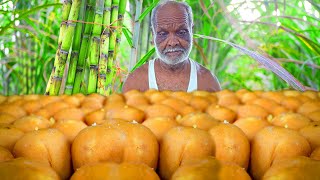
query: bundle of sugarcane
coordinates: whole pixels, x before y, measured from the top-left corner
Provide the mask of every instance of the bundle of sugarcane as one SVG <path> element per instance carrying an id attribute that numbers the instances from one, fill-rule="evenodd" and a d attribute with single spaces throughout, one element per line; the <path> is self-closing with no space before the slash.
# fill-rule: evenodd
<path id="1" fill-rule="evenodd" d="M 120 41 L 122 21 L 127 3 L 127 0 L 72 0 L 64 0 L 62 11 L 62 20 L 58 43 L 58 48 L 55 59 L 54 66 L 49 81 L 47 85 L 46 94 L 51 95 L 57 95 L 63 92 L 67 94 L 83 93 L 87 94 L 92 93 L 109 94 L 111 91 L 111 85 L 114 73 L 114 61 L 116 57 L 116 50 Z M 66 79 L 65 86 L 62 86 L 64 78 Z M 66 64 L 69 64 L 66 73 Z"/>

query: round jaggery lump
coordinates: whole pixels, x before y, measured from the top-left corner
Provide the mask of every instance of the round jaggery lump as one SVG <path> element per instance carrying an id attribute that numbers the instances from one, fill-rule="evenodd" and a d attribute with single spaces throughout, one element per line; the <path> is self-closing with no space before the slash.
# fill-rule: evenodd
<path id="1" fill-rule="evenodd" d="M 283 113 L 281 114 L 276 116 L 273 118 L 267 120 L 273 125 L 283 127 L 295 130 L 298 130 L 310 124 L 311 122 L 312 121 L 308 118 L 300 114 L 296 113 Z"/>
<path id="2" fill-rule="evenodd" d="M 0 113 L 0 124 L 9 124 L 13 123 L 16 119 L 17 118 L 7 113 Z"/>
<path id="3" fill-rule="evenodd" d="M 15 144 L 24 134 L 24 132 L 16 128 L 12 127 L 2 127 L 4 128 L 0 128 L 0 146 L 1 146 L 11 151 L 12 151 L 13 148 Z"/>
<path id="4" fill-rule="evenodd" d="M 71 145 L 74 139 L 81 130 L 87 127 L 87 126 L 84 122 L 75 120 L 62 120 L 57 122 L 51 127 L 54 128 L 55 128 L 62 132 L 65 136 Z"/>
<path id="5" fill-rule="evenodd" d="M 6 180 L 18 180 L 22 179 L 27 180 L 39 179 L 52 180 L 59 180 L 61 179 L 57 173 L 51 167 L 44 163 L 35 160 L 31 160 L 26 158 L 17 158 L 15 159 L 3 162 L 0 163 L 0 169 L 1 179 Z"/>
<path id="6" fill-rule="evenodd" d="M 206 131 L 200 129 L 187 127 L 179 127 L 181 126 L 170 129 L 164 136 L 160 144 L 160 152 L 159 173 L 160 177 L 164 179 L 169 179 L 183 161 L 190 159 L 200 158 L 208 156 L 213 155 L 214 151 L 214 146 L 210 136 Z"/>
<path id="7" fill-rule="evenodd" d="M 298 156 L 296 157 L 292 157 L 278 162 L 273 164 L 272 165 L 266 172 L 263 176 L 263 180 L 284 179 L 296 180 L 307 179 L 320 179 L 320 161 L 315 160 L 307 157 L 302 156 Z"/>
<path id="8" fill-rule="evenodd" d="M 241 102 L 239 98 L 233 93 L 231 94 L 222 95 L 218 96 L 218 105 L 228 107 L 228 106 L 241 104 Z"/>
<path id="9" fill-rule="evenodd" d="M 258 132 L 251 142 L 251 151 L 250 172 L 254 179 L 261 179 L 265 172 L 269 169 L 271 165 L 277 161 L 288 158 L 298 156 L 308 156 L 311 152 L 311 148 L 307 140 L 295 130 L 272 126 L 268 126 Z"/>
<path id="10" fill-rule="evenodd" d="M 90 165 L 85 165 L 80 168 L 72 175 L 71 180 L 81 180 L 104 179 L 132 180 L 135 180 L 133 179 L 142 180 L 160 180 L 158 176 L 154 170 L 146 165 L 141 163 L 123 163 L 119 164 L 111 162 L 106 162 L 102 163 L 98 163 Z"/>
<path id="11" fill-rule="evenodd" d="M 140 163 L 144 163 L 155 169 L 157 165 L 158 157 L 158 143 L 154 134 L 146 127 L 138 123 L 134 124 L 126 121 L 114 120 L 107 120 L 103 125 L 91 126 L 84 129 L 77 135 L 72 144 L 72 158 L 74 171 L 84 165 L 92 163 L 96 163 L 105 161 L 109 161 L 117 163 L 125 162 Z"/>
<path id="12" fill-rule="evenodd" d="M 36 99 L 38 100 L 30 100 L 25 102 L 22 106 L 23 109 L 29 114 L 31 114 L 35 112 L 41 108 L 42 108 L 42 104 L 41 104 L 40 100 Z"/>
<path id="13" fill-rule="evenodd" d="M 194 179 L 203 180 L 208 179 L 231 180 L 251 180 L 251 179 L 248 173 L 241 167 L 236 164 L 230 163 L 223 163 L 211 156 L 207 156 L 209 157 L 202 158 L 183 161 L 180 167 L 176 170 L 171 179 L 174 180 Z"/>
<path id="14" fill-rule="evenodd" d="M 172 128 L 173 128 L 179 125 L 174 119 L 167 117 L 155 117 L 147 119 L 141 124 L 147 127 L 154 133 L 157 138 L 158 141 L 160 141 L 164 135 L 168 131 Z"/>
<path id="15" fill-rule="evenodd" d="M 177 120 L 181 125 L 189 127 L 198 128 L 204 130 L 208 130 L 212 127 L 217 125 L 220 124 L 220 121 L 205 113 L 198 112 L 200 113 L 192 113 L 185 116 L 180 119 L 177 119 Z"/>
<path id="16" fill-rule="evenodd" d="M 11 115 L 15 117 L 16 118 L 20 118 L 26 116 L 27 114 L 26 112 L 22 107 L 13 105 L 0 105 L 0 113 L 6 113 Z"/>
<path id="17" fill-rule="evenodd" d="M 254 117 L 246 117 L 248 118 L 243 118 L 239 119 L 235 122 L 233 124 L 240 128 L 246 135 L 249 140 L 250 142 L 256 134 L 262 129 L 266 127 L 271 125 L 269 122 L 260 118 Z"/>
<path id="18" fill-rule="evenodd" d="M 78 108 L 65 108 L 67 109 L 63 109 L 54 114 L 53 117 L 56 121 L 67 120 L 71 120 L 69 119 L 74 120 L 82 121 L 84 120 L 84 116 L 85 116 L 82 110 Z"/>
<path id="19" fill-rule="evenodd" d="M 64 136 L 59 130 L 55 129 L 45 129 L 41 130 L 29 132 L 22 136 L 16 143 L 13 150 L 14 157 L 23 157 L 38 160 L 45 163 L 53 168 L 59 175 L 62 179 L 66 179 L 70 177 L 71 173 L 71 163 L 70 146 L 67 140 Z"/>
<path id="20" fill-rule="evenodd" d="M 145 115 L 143 111 L 139 109 L 129 106 L 123 106 L 121 107 L 109 109 L 106 110 L 106 118 L 109 119 L 122 119 L 128 121 L 135 121 L 139 123 L 143 122 L 145 118 Z"/>
<path id="21" fill-rule="evenodd" d="M 160 116 L 167 117 L 175 119 L 178 114 L 174 109 L 168 106 L 161 104 L 154 104 L 150 106 L 145 110 L 145 111 L 146 118 L 158 117 Z"/>
<path id="22" fill-rule="evenodd" d="M 204 112 L 211 103 L 210 100 L 205 97 L 199 96 L 193 96 L 190 100 L 189 105 L 196 109 L 197 110 L 202 111 L 200 112 Z"/>
<path id="23" fill-rule="evenodd" d="M 7 149 L 1 146 L 0 147 L 0 163 L 6 161 L 14 159 L 14 157 L 11 152 Z"/>
<path id="24" fill-rule="evenodd" d="M 320 147 L 320 123 L 312 123 L 309 125 L 304 127 L 299 130 L 300 134 L 307 139 L 312 149 L 315 149 L 316 147 Z"/>
<path id="25" fill-rule="evenodd" d="M 298 109 L 297 112 L 299 113 L 307 116 L 308 114 L 318 110 L 320 110 L 320 101 L 309 101 L 311 102 L 306 102 L 301 105 Z"/>
<path id="26" fill-rule="evenodd" d="M 237 116 L 237 114 L 232 110 L 228 108 L 213 104 L 209 106 L 206 111 L 207 113 L 216 119 L 220 120 L 221 121 L 225 121 L 225 120 L 229 122 L 229 123 L 233 123 L 235 120 Z"/>
<path id="27" fill-rule="evenodd" d="M 105 122 L 106 118 L 106 113 L 105 109 L 101 108 L 103 109 L 99 109 L 94 111 L 87 114 L 84 118 L 85 123 L 90 126 L 90 125 L 95 124 L 103 124 Z"/>
<path id="28" fill-rule="evenodd" d="M 316 148 L 315 148 L 312 153 L 311 152 L 310 158 L 317 160 L 319 160 L 320 162 L 320 146 Z"/>
<path id="29" fill-rule="evenodd" d="M 320 109 L 315 111 L 314 111 L 307 114 L 306 116 L 312 120 L 318 122 L 320 122 Z"/>
<path id="30" fill-rule="evenodd" d="M 32 115 L 28 115 L 30 116 L 25 116 L 17 120 L 13 123 L 12 127 L 14 127 L 24 132 L 28 132 L 36 130 L 49 128 L 49 127 L 53 125 L 50 121 L 40 116 Z"/>
<path id="31" fill-rule="evenodd" d="M 296 112 L 298 108 L 302 105 L 302 103 L 298 98 L 292 97 L 285 97 L 285 99 L 284 97 L 280 103 L 281 105 L 290 110 L 294 112 Z"/>
<path id="32" fill-rule="evenodd" d="M 209 130 L 209 133 L 213 142 L 215 146 L 215 152 L 214 156 L 219 160 L 226 163 L 231 162 L 237 164 L 242 167 L 246 169 L 247 169 L 250 157 L 250 145 L 249 141 L 246 136 L 241 129 L 236 126 L 232 124 L 226 124 L 222 123 L 218 125 L 213 127 Z"/>
<path id="33" fill-rule="evenodd" d="M 237 116 L 238 114 L 238 120 L 239 118 L 254 117 L 259 117 L 263 119 L 266 119 L 269 114 L 265 109 L 260 106 L 252 104 L 247 104 L 245 105 L 241 105 L 238 109 Z"/>

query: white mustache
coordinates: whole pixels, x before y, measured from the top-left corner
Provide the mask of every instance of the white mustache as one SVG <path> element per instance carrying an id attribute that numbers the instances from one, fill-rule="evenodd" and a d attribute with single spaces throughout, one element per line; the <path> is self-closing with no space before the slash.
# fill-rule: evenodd
<path id="1" fill-rule="evenodd" d="M 180 47 L 175 47 L 177 48 L 169 48 L 164 50 L 163 53 L 165 54 L 169 52 L 173 52 L 180 51 L 185 52 L 185 49 L 184 49 Z"/>

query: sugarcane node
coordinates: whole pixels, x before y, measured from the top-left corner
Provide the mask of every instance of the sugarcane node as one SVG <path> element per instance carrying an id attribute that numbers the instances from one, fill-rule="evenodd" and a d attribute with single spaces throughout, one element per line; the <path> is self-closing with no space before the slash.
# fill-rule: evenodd
<path id="1" fill-rule="evenodd" d="M 99 73 L 99 78 L 104 79 L 106 79 L 106 74 Z"/>
<path id="2" fill-rule="evenodd" d="M 67 24 L 67 21 L 62 21 L 60 25 L 61 28 L 62 26 Z"/>
<path id="3" fill-rule="evenodd" d="M 96 14 L 103 15 L 104 11 L 103 10 L 100 10 L 96 11 Z"/>
<path id="4" fill-rule="evenodd" d="M 71 55 L 71 59 L 72 58 L 79 56 L 79 52 L 77 51 L 72 51 Z"/>
<path id="5" fill-rule="evenodd" d="M 52 80 L 53 79 L 54 80 L 61 81 L 62 79 L 62 77 L 57 76 L 53 76 Z"/>
<path id="6" fill-rule="evenodd" d="M 72 3 L 72 0 L 64 0 L 65 5 L 67 3 Z"/>
<path id="7" fill-rule="evenodd" d="M 98 68 L 98 66 L 96 65 L 90 65 L 90 70 L 97 70 Z"/>
<path id="8" fill-rule="evenodd" d="M 110 34 L 109 29 L 110 28 L 105 28 L 102 33 L 102 35 L 106 35 L 108 38 Z"/>
<path id="9" fill-rule="evenodd" d="M 112 5 L 111 9 L 113 10 L 114 9 L 119 9 L 119 6 L 117 5 Z"/>
<path id="10" fill-rule="evenodd" d="M 93 41 L 97 41 L 95 42 L 100 43 L 100 37 L 94 36 L 93 39 Z"/>
<path id="11" fill-rule="evenodd" d="M 111 11 L 111 8 L 109 7 L 104 7 L 104 11 Z"/>
<path id="12" fill-rule="evenodd" d="M 94 8 L 94 6 L 89 4 L 87 4 L 87 10 L 90 11 L 88 10 L 93 10 Z"/>
<path id="13" fill-rule="evenodd" d="M 73 89 L 73 85 L 66 85 L 65 88 L 68 89 Z"/>
<path id="14" fill-rule="evenodd" d="M 76 26 L 76 22 L 75 24 L 74 21 L 69 20 L 68 22 L 67 20 L 67 25 L 65 26 L 70 27 L 68 26 L 75 27 Z"/>
<path id="15" fill-rule="evenodd" d="M 88 39 L 89 37 L 89 35 L 88 34 L 84 34 L 83 37 L 84 38 Z"/>
<path id="16" fill-rule="evenodd" d="M 101 60 L 102 59 L 107 59 L 108 58 L 108 54 L 102 53 L 100 55 Z"/>
<path id="17" fill-rule="evenodd" d="M 65 50 L 61 49 L 60 48 L 60 52 L 62 55 L 66 55 L 67 56 L 69 52 Z"/>
<path id="18" fill-rule="evenodd" d="M 122 14 L 119 14 L 118 17 L 119 20 L 122 20 L 123 16 Z"/>
<path id="19" fill-rule="evenodd" d="M 83 70 L 83 68 L 81 67 L 77 67 L 76 70 L 76 72 L 82 72 Z"/>

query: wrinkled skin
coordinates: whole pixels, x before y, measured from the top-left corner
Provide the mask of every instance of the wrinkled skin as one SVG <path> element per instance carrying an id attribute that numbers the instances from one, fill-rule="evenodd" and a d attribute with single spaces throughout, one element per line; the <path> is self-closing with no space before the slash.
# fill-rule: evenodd
<path id="1" fill-rule="evenodd" d="M 189 23 L 186 9 L 180 4 L 174 2 L 170 2 L 158 8 L 160 9 L 155 13 L 154 40 L 158 57 L 155 62 L 155 68 L 156 80 L 159 90 L 187 91 L 190 77 L 190 62 L 188 57 L 192 47 L 192 24 Z M 135 89 L 142 91 L 145 91 L 149 89 L 148 74 L 148 63 L 146 63 L 130 74 L 123 86 L 123 91 L 124 93 L 130 90 Z M 198 90 L 208 91 L 212 92 L 221 90 L 220 85 L 217 79 L 209 70 L 197 63 L 196 67 L 198 79 Z"/>

